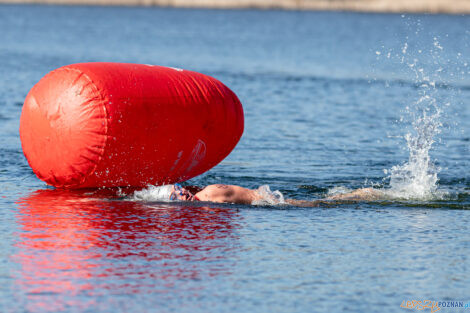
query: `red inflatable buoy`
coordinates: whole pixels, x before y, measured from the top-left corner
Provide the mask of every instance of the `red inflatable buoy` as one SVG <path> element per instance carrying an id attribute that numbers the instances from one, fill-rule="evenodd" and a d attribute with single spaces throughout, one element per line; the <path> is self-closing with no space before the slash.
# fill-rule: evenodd
<path id="1" fill-rule="evenodd" d="M 130 186 L 145 186 L 149 184 L 162 184 L 183 181 L 203 173 L 217 164 L 227 156 L 237 144 L 243 132 L 244 121 L 242 105 L 235 94 L 223 84 L 214 78 L 195 72 L 158 66 L 116 63 L 81 63 L 62 67 L 49 73 L 34 86 L 25 99 L 20 122 L 20 135 L 24 154 L 36 175 L 50 185 L 67 188 Z"/>

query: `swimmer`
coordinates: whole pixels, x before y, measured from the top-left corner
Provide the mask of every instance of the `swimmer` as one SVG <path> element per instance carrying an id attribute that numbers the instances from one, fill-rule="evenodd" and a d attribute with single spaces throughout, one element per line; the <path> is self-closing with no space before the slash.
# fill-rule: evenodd
<path id="1" fill-rule="evenodd" d="M 261 186 L 258 190 L 250 189 L 234 185 L 229 185 L 219 184 L 209 185 L 203 188 L 191 186 L 187 187 L 183 187 L 179 184 L 171 185 L 170 194 L 170 200 L 190 201 L 199 201 L 220 203 L 249 204 L 261 203 L 264 201 L 269 204 L 282 203 L 305 207 L 317 206 L 322 203 L 328 203 L 328 201 L 375 201 L 383 198 L 383 193 L 377 189 L 369 188 L 364 188 L 348 193 L 331 196 L 323 199 L 310 201 L 306 200 L 284 199 L 281 194 L 277 191 L 279 196 L 277 197 L 276 192 L 270 192 L 269 187 Z"/>

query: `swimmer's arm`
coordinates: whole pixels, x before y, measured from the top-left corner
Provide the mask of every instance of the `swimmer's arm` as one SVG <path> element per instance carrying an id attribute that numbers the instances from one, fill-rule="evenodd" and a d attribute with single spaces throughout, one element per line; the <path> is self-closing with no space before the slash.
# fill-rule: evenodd
<path id="1" fill-rule="evenodd" d="M 317 207 L 323 204 L 330 204 L 346 203 L 364 201 L 375 201 L 380 200 L 384 198 L 384 193 L 379 190 L 371 188 L 362 188 L 349 193 L 336 195 L 332 196 L 319 200 L 307 201 L 309 200 L 304 200 L 286 199 L 285 202 L 292 205 L 302 207 Z"/>
<path id="2" fill-rule="evenodd" d="M 358 201 L 375 201 L 384 199 L 385 196 L 383 192 L 377 189 L 371 188 L 362 188 L 348 193 L 335 195 L 333 196 L 327 197 L 326 200 L 349 201 L 357 202 Z"/>
<path id="3" fill-rule="evenodd" d="M 385 194 L 381 191 L 376 189 L 370 188 L 362 188 L 348 193 L 331 196 L 323 199 L 310 201 L 304 200 L 286 199 L 285 202 L 292 205 L 302 207 L 317 207 L 321 205 L 326 205 L 346 203 L 351 203 L 365 201 L 376 201 L 385 199 Z"/>
<path id="4" fill-rule="evenodd" d="M 317 207 L 321 205 L 322 204 L 327 204 L 330 202 L 323 200 L 311 200 L 313 201 L 305 200 L 286 199 L 285 198 L 285 202 L 288 204 L 299 207 Z"/>

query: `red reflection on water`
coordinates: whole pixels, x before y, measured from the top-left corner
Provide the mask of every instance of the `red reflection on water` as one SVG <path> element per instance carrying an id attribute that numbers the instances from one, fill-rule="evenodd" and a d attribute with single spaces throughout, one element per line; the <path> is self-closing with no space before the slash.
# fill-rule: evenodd
<path id="1" fill-rule="evenodd" d="M 236 212 L 230 208 L 193 207 L 164 204 L 149 204 L 127 201 L 107 200 L 113 195 L 108 191 L 95 192 L 54 190 L 39 190 L 18 201 L 19 207 L 18 221 L 19 229 L 17 247 L 19 252 L 12 257 L 21 267 L 16 280 L 21 292 L 27 294 L 31 312 L 41 307 L 63 309 L 70 305 L 76 305 L 73 295 L 117 293 L 167 292 L 172 287 L 184 288 L 184 281 L 230 273 L 230 269 L 225 260 L 236 239 L 232 231 L 235 226 Z"/>

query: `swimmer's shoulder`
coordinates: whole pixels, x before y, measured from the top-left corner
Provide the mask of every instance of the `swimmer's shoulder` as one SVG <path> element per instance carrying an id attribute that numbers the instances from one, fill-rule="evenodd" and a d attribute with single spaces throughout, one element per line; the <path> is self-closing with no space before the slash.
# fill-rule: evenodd
<path id="1" fill-rule="evenodd" d="M 253 190 L 245 188 L 240 186 L 233 185 L 217 184 L 209 185 L 196 194 L 196 197 L 202 201 L 219 202 L 237 203 L 244 204 L 250 204 L 254 199 L 255 192 Z"/>

